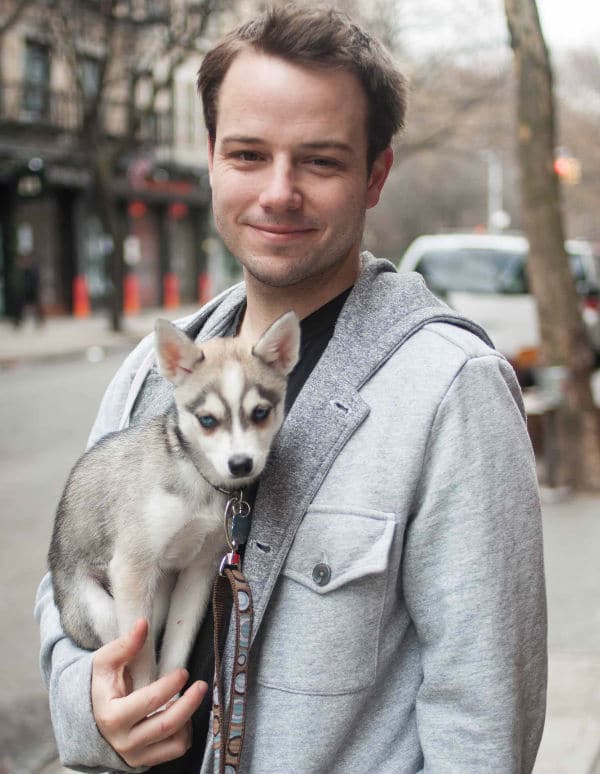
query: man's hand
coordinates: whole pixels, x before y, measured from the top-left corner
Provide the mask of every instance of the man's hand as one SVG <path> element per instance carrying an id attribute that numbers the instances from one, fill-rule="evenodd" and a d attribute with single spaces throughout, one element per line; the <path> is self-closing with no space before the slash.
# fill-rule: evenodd
<path id="1" fill-rule="evenodd" d="M 118 638 L 102 647 L 96 652 L 93 662 L 91 693 L 93 713 L 100 732 L 117 753 L 132 767 L 155 765 L 182 756 L 191 745 L 191 716 L 200 704 L 207 690 L 207 684 L 199 681 L 191 685 L 181 697 L 172 699 L 185 685 L 188 675 L 185 669 L 175 670 L 145 687 L 132 692 L 131 682 L 126 666 L 133 660 L 144 644 L 148 630 L 148 622 L 141 618 L 128 634 Z M 165 710 L 155 712 L 165 705 Z"/>

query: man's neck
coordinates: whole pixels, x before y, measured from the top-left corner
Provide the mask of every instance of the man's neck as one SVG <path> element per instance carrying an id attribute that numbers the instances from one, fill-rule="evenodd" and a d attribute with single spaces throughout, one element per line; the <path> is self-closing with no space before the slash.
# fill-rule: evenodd
<path id="1" fill-rule="evenodd" d="M 258 282 L 245 271 L 245 278 L 247 303 L 239 333 L 240 336 L 250 342 L 255 342 L 275 320 L 288 311 L 293 310 L 301 320 L 305 318 L 323 306 L 355 283 L 360 271 L 360 258 L 350 270 L 347 265 L 344 271 L 325 277 L 321 277 L 313 281 L 287 287 L 270 287 Z"/>

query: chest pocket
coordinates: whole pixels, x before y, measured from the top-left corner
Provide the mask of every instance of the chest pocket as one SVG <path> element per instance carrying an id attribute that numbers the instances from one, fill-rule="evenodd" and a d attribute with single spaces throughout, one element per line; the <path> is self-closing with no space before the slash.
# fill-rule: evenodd
<path id="1" fill-rule="evenodd" d="M 341 512 L 339 508 L 324 506 L 308 510 L 297 533 L 270 601 L 264 622 L 257 679 L 263 685 L 293 692 L 320 695 L 348 694 L 361 690 L 374 680 L 377 666 L 379 633 L 386 590 L 388 562 L 395 524 L 392 514 L 362 509 Z"/>

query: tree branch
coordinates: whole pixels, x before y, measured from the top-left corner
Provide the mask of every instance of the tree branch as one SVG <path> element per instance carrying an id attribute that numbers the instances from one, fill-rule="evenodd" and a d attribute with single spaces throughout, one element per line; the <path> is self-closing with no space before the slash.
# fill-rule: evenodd
<path id="1" fill-rule="evenodd" d="M 0 36 L 4 35 L 19 19 L 21 15 L 34 0 L 18 0 L 18 1 L 12 11 L 10 11 L 6 17 L 4 17 L 0 23 Z"/>

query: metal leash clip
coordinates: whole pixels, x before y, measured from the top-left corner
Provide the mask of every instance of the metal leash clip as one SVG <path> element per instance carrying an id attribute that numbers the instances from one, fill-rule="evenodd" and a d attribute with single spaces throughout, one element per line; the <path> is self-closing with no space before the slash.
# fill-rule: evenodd
<path id="1" fill-rule="evenodd" d="M 226 539 L 230 550 L 221 561 L 219 572 L 221 576 L 227 567 L 233 567 L 241 569 L 241 557 L 238 551 L 239 547 L 245 545 L 249 534 L 251 521 L 249 517 L 251 510 L 249 503 L 243 499 L 243 491 L 240 490 L 239 495 L 235 495 L 228 500 L 225 507 L 224 518 L 224 526 Z"/>
<path id="2" fill-rule="evenodd" d="M 220 564 L 219 572 L 220 576 L 224 574 L 225 569 L 230 568 L 241 569 L 241 558 L 239 553 L 232 551 L 233 552 L 226 553 L 223 557 Z"/>

